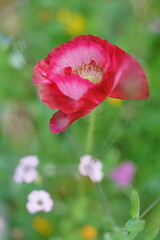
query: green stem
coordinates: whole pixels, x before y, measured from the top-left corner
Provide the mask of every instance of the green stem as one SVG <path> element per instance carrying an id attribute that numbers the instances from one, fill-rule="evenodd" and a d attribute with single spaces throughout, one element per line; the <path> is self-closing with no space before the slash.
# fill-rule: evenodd
<path id="1" fill-rule="evenodd" d="M 139 219 L 141 219 L 153 208 L 157 205 L 158 202 L 159 204 L 160 200 L 160 197 L 158 197 L 145 211 L 140 215 Z"/>
<path id="2" fill-rule="evenodd" d="M 86 143 L 86 154 L 91 154 L 93 145 L 93 139 L 95 124 L 95 110 L 91 112 L 90 115 L 90 123 L 89 121 L 88 131 Z"/>
<path id="3" fill-rule="evenodd" d="M 100 184 L 99 183 L 95 183 L 95 187 L 99 197 L 101 201 L 102 207 L 108 220 L 108 225 L 110 225 L 110 228 L 113 229 L 116 225 L 111 213 L 109 205 L 103 190 Z M 90 119 L 88 129 L 88 131 L 86 143 L 86 154 L 91 154 L 93 146 L 94 137 L 95 121 L 96 116 L 95 111 L 95 110 L 90 113 Z"/>
<path id="4" fill-rule="evenodd" d="M 100 183 L 95 183 L 95 186 L 98 194 L 101 201 L 104 212 L 108 220 L 108 227 L 107 227 L 108 229 L 106 230 L 113 230 L 116 226 L 116 225 L 115 221 L 111 213 L 111 209 L 105 194 Z"/>

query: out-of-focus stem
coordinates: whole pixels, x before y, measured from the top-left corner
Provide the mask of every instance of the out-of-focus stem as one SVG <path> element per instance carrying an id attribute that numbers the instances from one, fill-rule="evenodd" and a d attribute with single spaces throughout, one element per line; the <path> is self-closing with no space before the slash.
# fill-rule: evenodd
<path id="1" fill-rule="evenodd" d="M 90 114 L 90 120 L 88 128 L 87 138 L 86 143 L 86 154 L 91 154 L 93 145 L 94 132 L 95 122 L 95 110 L 93 110 Z"/>
<path id="2" fill-rule="evenodd" d="M 142 219 L 153 207 L 154 209 L 154 206 L 158 205 L 156 204 L 160 202 L 160 197 L 158 197 L 145 211 L 140 215 L 139 219 Z"/>
<path id="3" fill-rule="evenodd" d="M 104 211 L 104 213 L 109 223 L 111 229 L 113 229 L 116 225 L 111 213 L 109 205 L 107 199 L 101 186 L 99 183 L 95 183 L 95 186 L 99 197 L 101 202 L 102 207 Z M 86 154 L 91 154 L 93 145 L 95 124 L 95 119 L 96 117 L 95 110 L 90 113 L 90 120 L 88 128 L 86 144 Z"/>
<path id="4" fill-rule="evenodd" d="M 108 201 L 105 195 L 101 185 L 99 184 L 101 183 L 95 183 L 95 186 L 98 194 L 101 201 L 102 205 L 105 215 L 107 218 L 109 222 L 110 226 L 111 229 L 109 230 L 113 230 L 116 226 L 115 220 L 114 219 L 111 213 L 109 203 L 108 205 Z"/>

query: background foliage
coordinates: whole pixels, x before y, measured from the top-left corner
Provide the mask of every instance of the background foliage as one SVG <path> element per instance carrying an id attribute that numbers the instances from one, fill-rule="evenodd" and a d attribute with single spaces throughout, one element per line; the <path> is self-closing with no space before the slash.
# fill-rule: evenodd
<path id="1" fill-rule="evenodd" d="M 101 203 L 101 196 L 90 181 L 79 176 L 77 168 L 81 156 L 86 153 L 86 137 L 89 120 L 89 114 L 76 122 L 66 131 L 55 136 L 49 131 L 48 123 L 53 111 L 40 102 L 36 88 L 32 83 L 33 68 L 36 62 L 43 58 L 56 46 L 80 34 L 91 34 L 107 39 L 132 55 L 141 63 L 149 79 L 150 91 L 150 99 L 143 101 L 124 101 L 115 102 L 107 99 L 96 109 L 96 127 L 94 135 L 92 154 L 95 158 L 101 159 L 104 165 L 104 171 L 105 177 L 101 185 L 110 204 L 110 208 L 117 224 L 122 227 L 129 217 L 130 205 L 129 196 L 133 187 L 140 193 L 142 211 L 159 196 L 160 147 L 160 113 L 159 109 L 160 45 L 160 0 L 69 0 L 21 1 L 1 0 L 0 5 L 0 114 L 0 232 L 0 239 L 66 240 L 74 240 L 93 239 L 102 240 L 104 234 L 107 229 L 107 219 Z M 29 184 L 24 183 L 18 186 L 13 180 L 13 173 L 21 157 L 34 154 L 40 158 L 39 177 L 36 182 Z M 33 215 L 28 213 L 25 206 L 28 193 L 34 189 L 44 189 L 50 193 L 56 203 L 51 213 L 40 213 Z M 108 172 L 126 158 L 137 164 L 137 170 L 132 187 L 127 188 L 121 188 L 109 180 Z M 146 233 L 152 230 L 160 225 L 160 205 L 157 205 L 146 217 L 147 226 Z"/>

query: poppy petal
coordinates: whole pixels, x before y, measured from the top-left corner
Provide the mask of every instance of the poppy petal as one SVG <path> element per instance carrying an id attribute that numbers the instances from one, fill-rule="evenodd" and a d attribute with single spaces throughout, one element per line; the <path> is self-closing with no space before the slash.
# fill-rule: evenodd
<path id="1" fill-rule="evenodd" d="M 73 74 L 71 76 L 65 75 L 54 75 L 56 74 L 52 75 L 51 76 L 50 78 L 52 82 L 54 81 L 61 92 L 66 96 L 70 97 L 70 98 L 75 100 L 79 100 L 89 88 L 95 85 L 95 84 L 86 79 L 82 79 L 80 76 Z"/>
<path id="2" fill-rule="evenodd" d="M 136 60 L 131 56 L 126 53 L 122 50 L 116 47 L 117 48 L 117 52 L 114 60 L 115 62 L 116 68 L 115 67 L 113 68 L 117 70 L 113 72 L 112 72 L 110 76 L 115 78 L 114 83 L 115 81 L 114 87 L 109 96 L 109 97 L 121 99 L 145 99 L 149 97 L 149 90 L 146 76 L 142 68 Z"/>
<path id="3" fill-rule="evenodd" d="M 59 109 L 62 111 L 66 113 L 68 113 L 72 112 L 76 105 L 76 101 L 75 100 L 70 98 L 71 97 L 66 96 L 63 94 L 55 83 L 47 83 L 45 84 L 41 84 L 39 87 L 39 95 L 42 101 L 43 102 L 47 105 L 52 109 Z"/>
<path id="4" fill-rule="evenodd" d="M 59 111 L 55 113 L 52 117 L 50 121 L 50 130 L 53 132 L 51 133 L 55 133 L 55 134 L 65 130 L 69 125 L 69 120 L 68 115 L 60 111 Z"/>

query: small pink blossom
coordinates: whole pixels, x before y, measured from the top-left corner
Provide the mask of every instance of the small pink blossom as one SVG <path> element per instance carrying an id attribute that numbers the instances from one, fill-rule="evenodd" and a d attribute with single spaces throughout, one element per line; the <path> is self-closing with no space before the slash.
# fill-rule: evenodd
<path id="1" fill-rule="evenodd" d="M 28 201 L 26 205 L 27 210 L 31 213 L 33 214 L 40 211 L 49 212 L 50 212 L 54 204 L 54 202 L 51 198 L 49 193 L 43 190 L 33 190 L 28 196 Z"/>
<path id="2" fill-rule="evenodd" d="M 38 177 L 38 173 L 36 169 L 39 163 L 39 161 L 37 156 L 31 155 L 32 156 L 27 156 L 20 159 L 20 162 L 18 166 L 16 167 L 13 178 L 16 183 L 22 183 L 23 181 L 27 183 L 31 183 L 32 182 Z"/>
<path id="3" fill-rule="evenodd" d="M 117 167 L 113 169 L 110 173 L 110 179 L 115 182 L 119 185 L 122 186 L 126 186 L 126 187 L 132 184 L 132 181 L 134 176 L 136 172 L 136 168 L 135 164 L 130 161 L 125 161 L 123 162 Z"/>
<path id="4" fill-rule="evenodd" d="M 80 174 L 84 176 L 88 176 L 91 180 L 91 181 L 96 182 L 100 182 L 102 180 L 103 176 L 102 168 L 103 168 L 102 162 L 100 160 L 96 160 L 92 158 L 93 157 L 89 155 L 85 155 L 80 158 L 79 170 Z"/>

